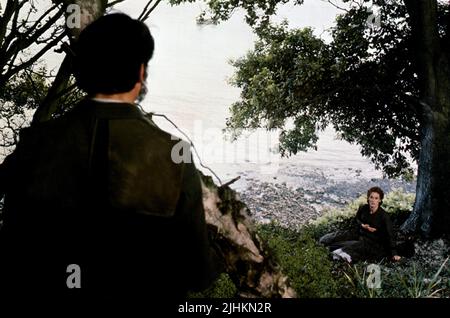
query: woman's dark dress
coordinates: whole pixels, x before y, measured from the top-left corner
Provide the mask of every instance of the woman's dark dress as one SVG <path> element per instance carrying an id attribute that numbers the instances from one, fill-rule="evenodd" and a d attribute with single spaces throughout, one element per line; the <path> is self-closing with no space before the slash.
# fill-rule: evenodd
<path id="1" fill-rule="evenodd" d="M 371 214 L 369 205 L 365 204 L 359 208 L 356 215 L 357 231 L 349 232 L 336 232 L 325 235 L 319 241 L 328 246 L 331 251 L 339 249 L 351 256 L 352 261 L 367 260 L 378 260 L 384 257 L 391 257 L 396 255 L 395 244 L 391 220 L 386 212 L 383 208 L 379 207 L 375 213 Z M 361 224 L 368 224 L 369 226 L 377 229 L 374 233 L 363 228 Z"/>

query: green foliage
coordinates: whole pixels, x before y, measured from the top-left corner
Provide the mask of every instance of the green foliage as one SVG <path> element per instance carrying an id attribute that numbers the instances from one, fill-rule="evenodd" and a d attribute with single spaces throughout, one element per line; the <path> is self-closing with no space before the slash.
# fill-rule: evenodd
<path id="1" fill-rule="evenodd" d="M 407 211 L 412 212 L 413 206 L 415 199 L 415 193 L 407 193 L 400 189 L 395 189 L 388 193 L 383 200 L 383 206 L 386 211 L 392 214 L 398 213 L 400 211 Z"/>
<path id="2" fill-rule="evenodd" d="M 277 26 L 267 25 L 258 31 L 259 39 L 253 50 L 244 57 L 232 62 L 237 71 L 231 83 L 242 89 L 241 100 L 231 106 L 231 117 L 227 122 L 228 131 L 236 138 L 241 130 L 262 127 L 269 129 L 280 128 L 280 152 L 285 156 L 316 147 L 317 133 L 328 125 L 332 125 L 343 140 L 361 145 L 361 153 L 369 158 L 389 176 L 412 175 L 409 158 L 417 159 L 420 146 L 420 108 L 415 101 L 419 96 L 419 86 L 408 18 L 403 1 L 375 1 L 380 7 L 379 15 L 381 23 L 380 27 L 367 24 L 371 12 L 363 1 L 338 17 L 332 31 L 332 43 L 327 43 L 314 35 L 310 29 L 289 29 L 286 22 Z M 446 33 L 448 28 L 448 4 L 440 6 L 440 33 Z"/>
<path id="3" fill-rule="evenodd" d="M 370 290 L 367 285 L 361 284 L 355 287 L 355 294 L 359 297 L 369 297 L 369 293 L 376 293 L 376 297 L 391 298 L 417 298 L 440 297 L 449 297 L 450 288 L 449 281 L 449 268 L 447 264 L 448 258 L 441 263 L 438 267 L 427 268 L 422 265 L 424 259 L 415 257 L 410 260 L 404 260 L 397 264 L 389 263 L 379 264 L 381 271 L 381 288 L 377 290 Z M 361 271 L 367 266 L 367 263 L 354 265 Z M 355 279 L 353 275 L 352 279 Z"/>
<path id="4" fill-rule="evenodd" d="M 379 266 L 380 272 L 380 284 L 378 289 L 368 284 L 369 274 L 370 276 L 369 266 L 373 265 L 366 262 L 363 262 L 351 265 L 347 264 L 338 268 L 336 272 L 336 277 L 345 277 L 346 282 L 349 286 L 344 290 L 340 289 L 345 293 L 339 295 L 343 297 L 374 298 L 412 298 L 435 297 L 448 297 L 450 291 L 449 280 L 448 257 L 439 267 L 429 268 L 428 269 L 421 265 L 421 261 L 416 259 L 408 260 L 404 260 L 399 263 L 382 262 L 375 265 Z"/>
<path id="5" fill-rule="evenodd" d="M 18 73 L 11 78 L 4 87 L 0 87 L 0 147 L 5 152 L 0 155 L 6 155 L 15 145 L 18 141 L 19 132 L 23 128 L 28 126 L 37 107 L 42 103 L 48 92 L 53 76 L 50 76 L 46 68 L 38 65 Z M 58 108 L 52 116 L 59 116 L 68 110 L 84 97 L 84 93 L 74 87 L 74 79 L 69 80 L 69 89 L 62 94 L 58 104 Z"/>
<path id="6" fill-rule="evenodd" d="M 285 228 L 280 227 L 274 224 L 260 226 L 258 232 L 267 243 L 273 254 L 278 261 L 283 271 L 290 279 L 291 286 L 296 290 L 298 297 L 302 298 L 337 297 L 338 285 L 332 274 L 332 266 L 326 249 L 318 244 L 307 231 L 299 233 Z"/>
<path id="7" fill-rule="evenodd" d="M 443 290 L 438 288 L 441 281 L 439 278 L 439 276 L 447 262 L 448 257 L 430 280 L 424 277 L 423 273 L 419 273 L 416 269 L 416 265 L 414 262 L 412 267 L 412 271 L 406 275 L 398 275 L 399 279 L 407 292 L 409 297 L 414 298 L 428 297 L 432 297 L 440 291 Z"/>
<path id="8" fill-rule="evenodd" d="M 265 28 L 269 23 L 270 17 L 275 14 L 279 5 L 290 2 L 290 0 L 254 0 L 250 1 L 244 0 L 204 0 L 208 9 L 203 11 L 198 19 L 200 23 L 212 23 L 216 24 L 229 19 L 235 11 L 239 9 L 244 11 L 246 21 L 249 25 L 254 27 L 257 31 Z M 193 2 L 196 0 L 170 0 L 169 2 L 174 5 L 186 2 Z M 304 0 L 294 0 L 295 4 L 302 4 Z"/>
<path id="9" fill-rule="evenodd" d="M 242 89 L 242 99 L 231 107 L 232 116 L 227 122 L 228 131 L 236 132 L 240 129 L 264 127 L 268 129 L 283 128 L 287 123 L 287 119 L 292 119 L 295 128 L 290 131 L 284 129 L 281 133 L 281 154 L 289 154 L 315 147 L 317 139 L 316 128 L 324 127 L 325 121 L 319 111 L 308 105 L 324 102 L 319 94 L 321 81 L 327 76 L 324 65 L 330 58 L 325 45 L 322 41 L 314 37 L 311 29 L 288 31 L 286 22 L 279 27 L 271 27 L 266 30 L 252 52 L 248 53 L 246 57 L 234 61 L 233 65 L 238 69 L 232 81 L 234 85 Z M 315 52 L 312 54 L 302 54 L 302 52 Z"/>
<path id="10" fill-rule="evenodd" d="M 231 298 L 236 297 L 237 289 L 230 277 L 226 273 L 222 273 L 219 277 L 209 288 L 204 291 L 200 292 L 191 292 L 188 294 L 188 298 Z"/>
<path id="11" fill-rule="evenodd" d="M 20 129 L 29 125 L 32 114 L 44 97 L 48 89 L 49 85 L 46 75 L 48 71 L 43 67 L 36 67 L 35 70 L 28 70 L 20 72 L 14 76 L 7 82 L 5 86 L 0 87 L 0 146 L 2 150 L 9 149 L 17 143 Z"/>
<path id="12" fill-rule="evenodd" d="M 363 298 L 376 298 L 381 296 L 382 292 L 381 286 L 377 288 L 368 284 L 368 280 L 370 279 L 370 274 L 368 270 L 368 265 L 365 261 L 364 263 L 351 265 L 347 264 L 348 269 L 343 271 L 342 273 L 351 285 L 353 289 L 352 296 Z"/>
<path id="13" fill-rule="evenodd" d="M 310 222 L 310 227 L 314 234 L 314 237 L 318 239 L 321 236 L 332 231 L 347 229 L 355 227 L 354 218 L 359 207 L 360 206 L 367 203 L 367 199 L 366 195 L 361 195 L 359 198 L 353 201 L 343 208 L 339 209 L 334 208 L 325 210 L 322 216 Z M 402 223 L 412 210 L 415 198 L 414 193 L 407 193 L 400 189 L 394 189 L 384 197 L 382 206 L 390 215 L 391 219 L 397 228 Z"/>

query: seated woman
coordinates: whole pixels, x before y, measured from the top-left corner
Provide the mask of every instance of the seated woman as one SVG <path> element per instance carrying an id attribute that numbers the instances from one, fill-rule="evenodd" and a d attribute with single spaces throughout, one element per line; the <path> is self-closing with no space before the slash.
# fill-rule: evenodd
<path id="1" fill-rule="evenodd" d="M 329 247 L 333 254 L 333 258 L 344 259 L 349 262 L 364 260 L 378 260 L 384 257 L 388 257 L 397 262 L 401 257 L 397 255 L 391 220 L 385 210 L 380 206 L 384 197 L 384 193 L 380 187 L 371 187 L 367 193 L 367 202 L 369 203 L 362 206 L 358 209 L 356 216 L 357 229 L 356 233 L 345 232 L 343 233 L 336 232 L 327 234 L 320 239 L 319 242 Z"/>

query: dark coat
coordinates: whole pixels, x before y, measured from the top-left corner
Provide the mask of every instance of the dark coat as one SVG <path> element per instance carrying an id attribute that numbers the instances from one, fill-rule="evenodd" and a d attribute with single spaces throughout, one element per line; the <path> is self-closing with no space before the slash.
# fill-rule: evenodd
<path id="1" fill-rule="evenodd" d="M 355 222 L 356 226 L 354 230 L 338 231 L 326 234 L 320 238 L 319 242 L 329 247 L 330 251 L 341 249 L 350 256 L 353 262 L 364 260 L 374 261 L 378 261 L 385 257 L 391 257 L 397 254 L 395 238 L 389 216 L 383 208 L 379 207 L 376 213 L 370 215 L 370 208 L 368 204 L 360 206 L 356 214 Z M 373 233 L 363 228 L 361 224 L 368 224 L 373 227 L 378 230 Z"/>
<path id="2" fill-rule="evenodd" d="M 392 223 L 389 216 L 383 208 L 379 207 L 376 213 L 371 214 L 369 205 L 365 204 L 359 208 L 356 215 L 356 219 L 360 236 L 383 247 L 387 255 L 392 256 L 397 254 L 396 250 L 396 246 L 395 239 L 393 231 Z M 372 227 L 378 229 L 374 232 L 371 232 L 366 229 L 362 228 L 361 224 L 368 224 Z"/>
<path id="3" fill-rule="evenodd" d="M 1 262 L 0 275 L 0 288 L 41 293 L 94 293 L 96 297 L 104 295 L 131 295 L 172 297 L 183 296 L 188 289 L 198 290 L 206 287 L 214 279 L 208 243 L 200 180 L 193 163 L 176 163 L 171 157 L 173 146 L 181 142 L 160 129 L 132 104 L 104 103 L 85 100 L 64 116 L 25 129 L 21 132 L 20 141 L 13 154 L 6 158 L 0 172 L 0 197 L 5 194 L 4 223 L 0 233 Z M 66 271 L 69 264 L 78 264 L 81 270 L 81 290 L 68 289 L 66 281 L 70 274 Z M 189 145 L 184 142 L 184 151 L 189 151 Z M 182 157 L 192 158 L 190 152 Z"/>

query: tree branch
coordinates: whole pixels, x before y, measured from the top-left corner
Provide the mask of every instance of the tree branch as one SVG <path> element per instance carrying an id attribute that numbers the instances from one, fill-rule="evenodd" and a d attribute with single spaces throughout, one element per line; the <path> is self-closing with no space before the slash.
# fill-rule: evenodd
<path id="1" fill-rule="evenodd" d="M 43 102 L 39 106 L 34 114 L 32 123 L 45 121 L 51 118 L 52 115 L 57 109 L 59 102 L 62 93 L 66 91 L 72 71 L 72 57 L 68 54 L 67 54 L 57 74 L 55 79 L 48 92 Z M 93 0 L 80 2 L 83 7 L 81 11 L 90 19 L 84 19 L 86 23 L 83 23 L 79 30 L 78 28 L 66 29 L 72 36 L 71 40 L 77 41 L 76 40 L 82 28 L 95 19 L 103 15 L 107 6 L 107 0 Z M 73 1 L 53 0 L 59 3 L 69 4 Z M 113 1 L 110 5 L 121 2 L 122 1 Z"/>
<path id="2" fill-rule="evenodd" d="M 27 1 L 23 1 L 20 3 L 18 3 L 12 18 L 11 26 L 9 35 L 7 37 L 6 34 L 6 29 L 4 35 L 6 38 L 2 44 L 1 46 L 2 50 L 2 51 L 6 51 L 6 49 L 9 45 L 12 40 L 13 39 L 14 39 L 17 34 L 20 34 L 18 25 L 18 21 L 20 14 L 21 9 L 26 2 Z M 33 10 L 33 6 L 32 6 L 29 11 L 25 21 L 27 21 Z"/>
<path id="3" fill-rule="evenodd" d="M 112 1 L 112 2 L 107 4 L 106 8 L 112 7 L 113 6 L 126 0 L 115 0 L 117 1 Z"/>
<path id="4" fill-rule="evenodd" d="M 146 12 L 153 1 L 154 0 L 149 0 L 145 6 L 143 10 L 140 15 L 139 14 L 138 20 L 140 20 L 145 16 Z"/>
<path id="5" fill-rule="evenodd" d="M 41 122 L 45 121 L 49 119 L 56 109 L 58 105 L 57 101 L 63 94 L 61 93 L 66 90 L 72 70 L 72 58 L 70 55 L 66 55 L 61 65 L 57 75 L 45 97 L 41 104 L 37 109 L 33 116 L 32 123 Z"/>
<path id="6" fill-rule="evenodd" d="M 333 0 L 323 0 L 321 1 L 326 1 L 334 7 L 342 11 L 344 11 L 348 13 L 349 11 L 346 9 L 339 6 L 333 2 L 331 1 Z"/>
<path id="7" fill-rule="evenodd" d="M 4 13 L 4 14 L 0 19 L 0 44 L 4 44 L 3 43 L 6 33 L 7 27 L 11 19 L 16 11 L 16 9 L 18 5 L 18 1 L 16 0 L 8 0 L 7 3 Z"/>
<path id="8" fill-rule="evenodd" d="M 40 101 L 41 97 L 41 96 L 40 92 L 36 86 L 35 81 L 34 82 L 32 75 L 31 77 L 31 72 L 27 69 L 25 69 L 25 73 L 29 80 L 33 88 L 35 100 Z"/>
<path id="9" fill-rule="evenodd" d="M 62 9 L 53 16 L 53 17 L 48 20 L 43 27 L 42 27 L 33 33 L 35 34 L 25 33 L 25 35 L 29 37 L 24 37 L 24 34 L 20 34 L 17 36 L 6 52 L 0 52 L 0 65 L 4 65 L 9 60 L 19 52 L 25 49 L 38 41 L 39 37 L 52 27 L 53 24 L 63 15 L 64 11 Z M 39 57 L 43 55 L 47 51 L 53 46 L 45 45 L 46 51 L 40 51 Z M 5 79 L 8 80 L 10 76 L 5 76 L 10 73 L 8 72 L 2 76 L 4 78 L 0 82 L 4 81 Z M 48 43 L 54 43 L 56 46 L 57 41 L 52 41 Z M 54 36 L 56 32 L 51 35 Z"/>
<path id="10" fill-rule="evenodd" d="M 145 8 L 144 11 L 141 15 L 142 17 L 139 18 L 140 21 L 144 22 L 149 16 L 154 9 L 158 6 L 161 1 L 162 0 L 157 0 L 157 2 L 143 15 L 145 11 Z M 146 7 L 152 2 L 152 0 L 150 0 Z"/>
<path id="11" fill-rule="evenodd" d="M 51 48 L 55 46 L 61 40 L 66 36 L 65 32 L 62 32 L 61 34 L 57 36 L 54 40 L 50 42 L 46 45 L 37 53 L 31 58 L 27 61 L 9 70 L 8 71 L 8 72 L 1 76 L 0 81 L 0 86 L 2 86 L 8 81 L 10 77 L 24 69 L 29 67 L 33 64 L 41 57 Z"/>
<path id="12" fill-rule="evenodd" d="M 17 57 L 19 53 L 19 51 L 16 51 L 13 57 L 11 58 L 10 59 L 8 63 L 7 64 L 7 68 L 5 74 L 9 72 L 13 67 L 14 69 L 14 64 Z"/>
<path id="13" fill-rule="evenodd" d="M 39 25 L 43 19 L 59 6 L 58 4 L 55 4 L 42 15 L 35 21 L 33 25 L 29 27 L 29 31 L 24 34 L 25 38 L 26 37 L 30 36 L 33 31 L 36 30 Z M 65 12 L 60 8 L 59 10 L 60 10 L 61 15 Z M 28 19 L 27 20 L 28 22 Z"/>
<path id="14" fill-rule="evenodd" d="M 20 43 L 18 43 L 18 49 L 21 50 L 28 47 L 33 43 L 42 35 L 53 26 L 64 13 L 64 9 L 60 9 L 52 18 L 48 19 L 44 25 L 33 33 L 33 34 L 30 33 L 26 34 L 27 38 L 23 41 Z"/>

